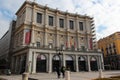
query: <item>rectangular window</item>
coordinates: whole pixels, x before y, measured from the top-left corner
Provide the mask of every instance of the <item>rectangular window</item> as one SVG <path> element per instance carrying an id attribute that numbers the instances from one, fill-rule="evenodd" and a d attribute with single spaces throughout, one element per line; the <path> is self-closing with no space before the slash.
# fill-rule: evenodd
<path id="1" fill-rule="evenodd" d="M 69 21 L 70 29 L 74 29 L 74 22 L 71 20 Z"/>
<path id="2" fill-rule="evenodd" d="M 64 46 L 65 45 L 61 44 L 61 50 L 64 50 Z"/>
<path id="3" fill-rule="evenodd" d="M 52 47 L 53 49 L 53 47 L 52 43 L 49 43 L 48 47 L 51 49 Z"/>
<path id="4" fill-rule="evenodd" d="M 83 22 L 79 22 L 79 28 L 82 32 L 83 30 Z"/>
<path id="5" fill-rule="evenodd" d="M 36 42 L 37 47 L 40 48 L 40 42 Z"/>
<path id="6" fill-rule="evenodd" d="M 60 28 L 64 28 L 64 19 L 59 19 L 59 22 Z"/>
<path id="7" fill-rule="evenodd" d="M 49 16 L 49 26 L 53 26 L 53 16 Z"/>
<path id="8" fill-rule="evenodd" d="M 42 14 L 41 13 L 37 13 L 37 23 L 42 23 Z"/>

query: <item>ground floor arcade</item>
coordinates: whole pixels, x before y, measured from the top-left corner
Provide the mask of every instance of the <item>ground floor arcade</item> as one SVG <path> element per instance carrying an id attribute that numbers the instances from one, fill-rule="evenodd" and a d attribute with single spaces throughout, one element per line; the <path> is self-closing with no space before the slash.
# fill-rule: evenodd
<path id="1" fill-rule="evenodd" d="M 12 65 L 11 63 L 12 69 L 12 71 L 16 73 L 22 73 L 26 71 L 31 72 L 29 73 L 45 72 L 50 72 L 48 73 L 54 72 L 56 67 L 58 66 L 62 66 L 69 67 L 71 71 L 77 71 L 75 72 L 84 71 L 97 71 L 99 69 L 104 69 L 103 62 L 103 57 L 101 53 L 89 52 L 85 52 L 69 51 L 63 51 L 63 52 L 60 56 L 58 53 L 57 55 L 55 50 L 51 50 L 35 49 L 25 49 L 27 50 L 22 50 L 15 52 L 15 53 L 12 59 Z"/>

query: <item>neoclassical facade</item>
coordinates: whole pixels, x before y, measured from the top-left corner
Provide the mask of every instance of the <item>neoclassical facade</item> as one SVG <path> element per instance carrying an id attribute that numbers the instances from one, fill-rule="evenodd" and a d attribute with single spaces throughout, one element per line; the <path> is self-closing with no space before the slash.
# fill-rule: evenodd
<path id="1" fill-rule="evenodd" d="M 71 71 L 77 71 L 75 72 L 84 71 L 95 71 L 99 69 L 104 69 L 103 57 L 101 53 L 96 51 L 95 33 L 94 29 L 93 18 L 89 17 L 90 16 L 75 14 L 61 11 L 57 9 L 52 9 L 46 6 L 42 6 L 34 2 L 26 1 L 24 3 L 19 9 L 16 13 L 17 17 L 16 22 L 15 29 L 12 31 L 14 35 L 12 37 L 14 38 L 12 48 L 13 46 L 12 55 L 11 68 L 13 72 L 17 73 L 21 73 L 25 71 L 27 71 L 31 73 L 42 72 L 48 72 L 50 73 L 54 71 L 57 66 L 62 66 L 69 67 Z"/>

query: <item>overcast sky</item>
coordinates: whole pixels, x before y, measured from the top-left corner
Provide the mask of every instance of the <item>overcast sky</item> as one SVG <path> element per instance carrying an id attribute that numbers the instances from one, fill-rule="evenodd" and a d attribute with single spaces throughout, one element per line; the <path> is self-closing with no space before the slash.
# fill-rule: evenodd
<path id="1" fill-rule="evenodd" d="M 101 38 L 105 37 L 115 32 L 116 32 L 120 31 L 120 0 L 36 0 L 36 2 L 42 5 L 46 5 L 47 3 L 48 7 L 50 7 L 55 9 L 58 8 L 60 10 L 64 11 L 68 10 L 68 12 L 75 13 L 77 12 L 79 14 L 85 15 L 85 14 L 90 16 L 93 17 L 94 17 L 95 24 L 96 30 L 96 34 L 97 40 Z M 9 28 L 9 25 L 12 20 L 13 19 L 15 18 L 15 14 L 17 10 L 18 10 L 25 0 L 0 0 L 0 39 Z M 34 0 L 29 0 L 32 1 Z"/>

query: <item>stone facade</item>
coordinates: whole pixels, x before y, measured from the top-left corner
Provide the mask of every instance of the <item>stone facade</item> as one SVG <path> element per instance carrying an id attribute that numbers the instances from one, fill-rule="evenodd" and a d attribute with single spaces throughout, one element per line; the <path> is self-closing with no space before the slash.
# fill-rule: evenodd
<path id="1" fill-rule="evenodd" d="M 104 69 L 103 64 L 103 58 L 101 53 L 95 51 L 96 49 L 95 36 L 94 31 L 93 18 L 90 18 L 89 16 L 74 14 L 66 12 L 59 11 L 58 9 L 52 9 L 46 6 L 43 6 L 36 3 L 35 2 L 25 1 L 23 5 L 21 7 L 16 13 L 17 17 L 16 24 L 14 32 L 14 36 L 11 36 L 14 38 L 12 54 L 12 59 L 11 68 L 13 72 L 17 73 L 21 73 L 25 71 L 27 71 L 31 73 L 42 72 L 51 72 L 55 71 L 55 68 L 59 66 L 63 66 L 68 67 L 73 71 L 92 71 L 100 69 Z"/>

